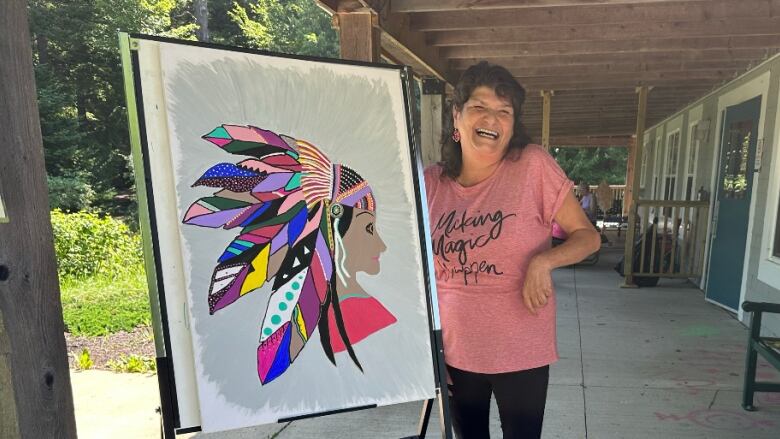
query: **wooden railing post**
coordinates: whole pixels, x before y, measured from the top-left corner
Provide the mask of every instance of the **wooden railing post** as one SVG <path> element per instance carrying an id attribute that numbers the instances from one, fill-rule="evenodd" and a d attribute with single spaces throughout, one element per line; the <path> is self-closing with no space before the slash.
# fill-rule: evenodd
<path id="1" fill-rule="evenodd" d="M 637 210 L 635 207 L 637 198 L 636 194 L 639 188 L 639 172 L 634 172 L 631 183 L 627 181 L 625 199 L 631 200 L 631 206 L 629 209 L 629 225 L 626 236 L 624 258 L 624 284 L 620 286 L 627 288 L 635 288 L 633 277 L 633 258 L 635 235 L 635 226 L 637 218 Z M 648 86 L 637 87 L 638 97 L 637 122 L 636 127 L 635 146 L 635 153 L 633 156 L 633 169 L 636 170 L 637 166 L 641 162 L 643 139 L 645 128 L 646 109 L 647 105 Z"/>
<path id="2" fill-rule="evenodd" d="M 545 149 L 549 150 L 550 146 L 550 127 L 551 105 L 551 96 L 555 93 L 551 90 L 543 90 L 540 92 L 543 99 L 543 114 L 542 141 L 542 145 Z"/>

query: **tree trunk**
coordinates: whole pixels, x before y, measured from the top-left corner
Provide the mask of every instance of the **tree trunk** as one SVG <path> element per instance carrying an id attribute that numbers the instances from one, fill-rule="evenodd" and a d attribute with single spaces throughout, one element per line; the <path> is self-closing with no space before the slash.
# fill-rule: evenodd
<path id="1" fill-rule="evenodd" d="M 76 429 L 65 341 L 46 185 L 42 143 L 34 83 L 32 50 L 27 17 L 27 2 L 23 0 L 2 0 L 0 4 L 0 82 L 0 124 L 6 134 L 6 140 L 0 144 L 0 196 L 5 205 L 8 222 L 0 223 L 0 370 L 0 435 L 5 439 L 76 438 Z"/>
<path id="2" fill-rule="evenodd" d="M 193 0 L 194 12 L 198 26 L 198 29 L 196 33 L 198 41 L 205 42 L 209 42 L 208 14 L 208 0 Z"/>
<path id="3" fill-rule="evenodd" d="M 46 64 L 48 63 L 48 38 L 44 35 L 40 33 L 36 35 L 36 47 L 38 55 L 38 61 L 39 65 Z"/>

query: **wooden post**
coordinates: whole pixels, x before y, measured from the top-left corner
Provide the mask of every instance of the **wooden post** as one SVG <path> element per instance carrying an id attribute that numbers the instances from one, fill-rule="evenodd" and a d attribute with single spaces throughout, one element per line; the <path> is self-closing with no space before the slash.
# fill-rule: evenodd
<path id="1" fill-rule="evenodd" d="M 421 132 L 422 142 L 421 146 L 423 165 L 426 166 L 440 161 L 440 140 L 443 118 L 445 83 L 435 78 L 424 78 L 422 84 L 421 111 Z"/>
<path id="2" fill-rule="evenodd" d="M 27 2 L 22 0 L 5 0 L 0 3 L 0 84 L 0 126 L 5 134 L 5 141 L 0 146 L 0 193 L 5 205 L 8 222 L 0 223 L 0 350 L 0 435 L 3 439 L 76 438 L 76 428 L 64 332 L 47 192 L 42 142 L 38 113 L 27 12 Z"/>
<path id="3" fill-rule="evenodd" d="M 636 142 L 636 138 L 632 137 L 629 141 L 628 146 L 628 155 L 626 167 L 626 189 L 624 195 L 621 215 L 626 216 L 633 201 L 633 191 L 629 189 L 632 184 L 634 172 L 636 172 L 635 161 L 635 156 L 637 147 Z"/>
<path id="4" fill-rule="evenodd" d="M 19 438 L 19 430 L 16 407 L 14 388 L 11 373 L 10 343 L 4 326 L 2 310 L 0 308 L 0 389 L 2 389 L 2 393 L 0 393 L 0 438 Z"/>
<path id="5" fill-rule="evenodd" d="M 620 287 L 629 288 L 635 288 L 637 287 L 633 280 L 633 258 L 635 235 L 635 226 L 637 218 L 636 198 L 635 195 L 638 192 L 640 181 L 639 182 L 640 172 L 633 172 L 632 180 L 626 182 L 626 194 L 623 196 L 630 199 L 628 227 L 625 244 L 624 263 L 624 284 Z M 641 162 L 643 139 L 645 128 L 647 97 L 649 90 L 648 86 L 642 86 L 637 88 L 638 98 L 636 133 L 634 144 L 635 145 L 632 166 L 634 171 Z"/>
<path id="6" fill-rule="evenodd" d="M 555 93 L 551 90 L 543 90 L 540 92 L 543 99 L 543 114 L 542 141 L 542 145 L 545 149 L 549 150 L 550 146 L 550 123 L 551 101 L 551 96 Z"/>
<path id="7" fill-rule="evenodd" d="M 340 58 L 350 60 L 376 62 L 380 61 L 381 30 L 378 25 L 378 18 L 376 14 L 370 11 L 361 11 L 352 12 L 339 12 L 334 15 L 334 25 L 339 30 L 340 44 Z"/>

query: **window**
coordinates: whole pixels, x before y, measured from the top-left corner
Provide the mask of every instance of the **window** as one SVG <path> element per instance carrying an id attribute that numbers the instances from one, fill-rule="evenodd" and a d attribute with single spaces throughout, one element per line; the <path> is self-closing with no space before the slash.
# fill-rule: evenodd
<path id="1" fill-rule="evenodd" d="M 677 166 L 679 155 L 680 131 L 678 130 L 668 136 L 664 171 L 664 200 L 673 200 L 675 197 L 675 191 L 677 172 Z"/>
<path id="2" fill-rule="evenodd" d="M 721 183 L 723 193 L 726 198 L 737 199 L 744 199 L 747 195 L 748 159 L 750 139 L 753 121 L 747 120 L 733 123 L 727 128 L 724 134 L 727 140 L 724 148 L 726 149 L 722 166 L 723 169 Z"/>
<path id="3" fill-rule="evenodd" d="M 772 255 L 776 257 L 780 257 L 780 201 L 778 204 L 778 211 L 776 216 L 775 225 L 775 231 L 774 236 L 775 236 Z"/>
<path id="4" fill-rule="evenodd" d="M 655 143 L 654 150 L 653 178 L 653 184 L 652 199 L 658 199 L 658 194 L 660 193 L 659 182 L 659 175 L 661 170 L 660 163 L 659 151 L 663 148 L 662 137 L 658 136 Z"/>
<path id="5" fill-rule="evenodd" d="M 650 153 L 650 148 L 651 142 L 649 141 L 645 141 L 641 160 L 640 183 L 640 188 L 645 188 L 645 185 L 647 170 L 648 157 Z"/>
<path id="6" fill-rule="evenodd" d="M 698 134 L 698 129 L 699 127 L 698 122 L 691 125 L 689 136 L 686 172 L 686 185 L 685 200 L 689 201 L 693 199 L 696 190 L 695 185 L 696 169 L 700 140 Z"/>

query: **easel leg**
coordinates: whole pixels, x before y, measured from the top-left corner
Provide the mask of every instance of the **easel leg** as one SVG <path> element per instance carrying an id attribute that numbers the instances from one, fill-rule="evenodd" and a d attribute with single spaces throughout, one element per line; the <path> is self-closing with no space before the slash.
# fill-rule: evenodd
<path id="1" fill-rule="evenodd" d="M 428 399 L 423 404 L 421 416 L 418 428 L 418 439 L 424 439 L 427 431 L 428 426 L 433 405 L 433 399 Z"/>
<path id="2" fill-rule="evenodd" d="M 170 398 L 170 392 L 171 392 L 168 374 L 170 371 L 165 357 L 156 357 L 157 368 L 158 384 L 161 390 L 160 394 L 161 404 L 159 410 L 161 418 L 161 439 L 176 439 L 174 423 L 174 418 L 173 403 Z"/>
<path id="3" fill-rule="evenodd" d="M 408 436 L 400 439 L 425 439 L 426 434 L 432 410 L 433 404 L 434 399 L 427 399 L 423 403 L 420 419 L 418 426 L 418 434 L 413 436 Z"/>
<path id="4" fill-rule="evenodd" d="M 448 392 L 449 392 L 445 382 L 444 392 L 440 391 L 438 396 L 439 408 L 439 415 L 441 434 L 442 439 L 452 439 L 453 437 L 452 426 L 450 422 L 450 408 Z"/>

